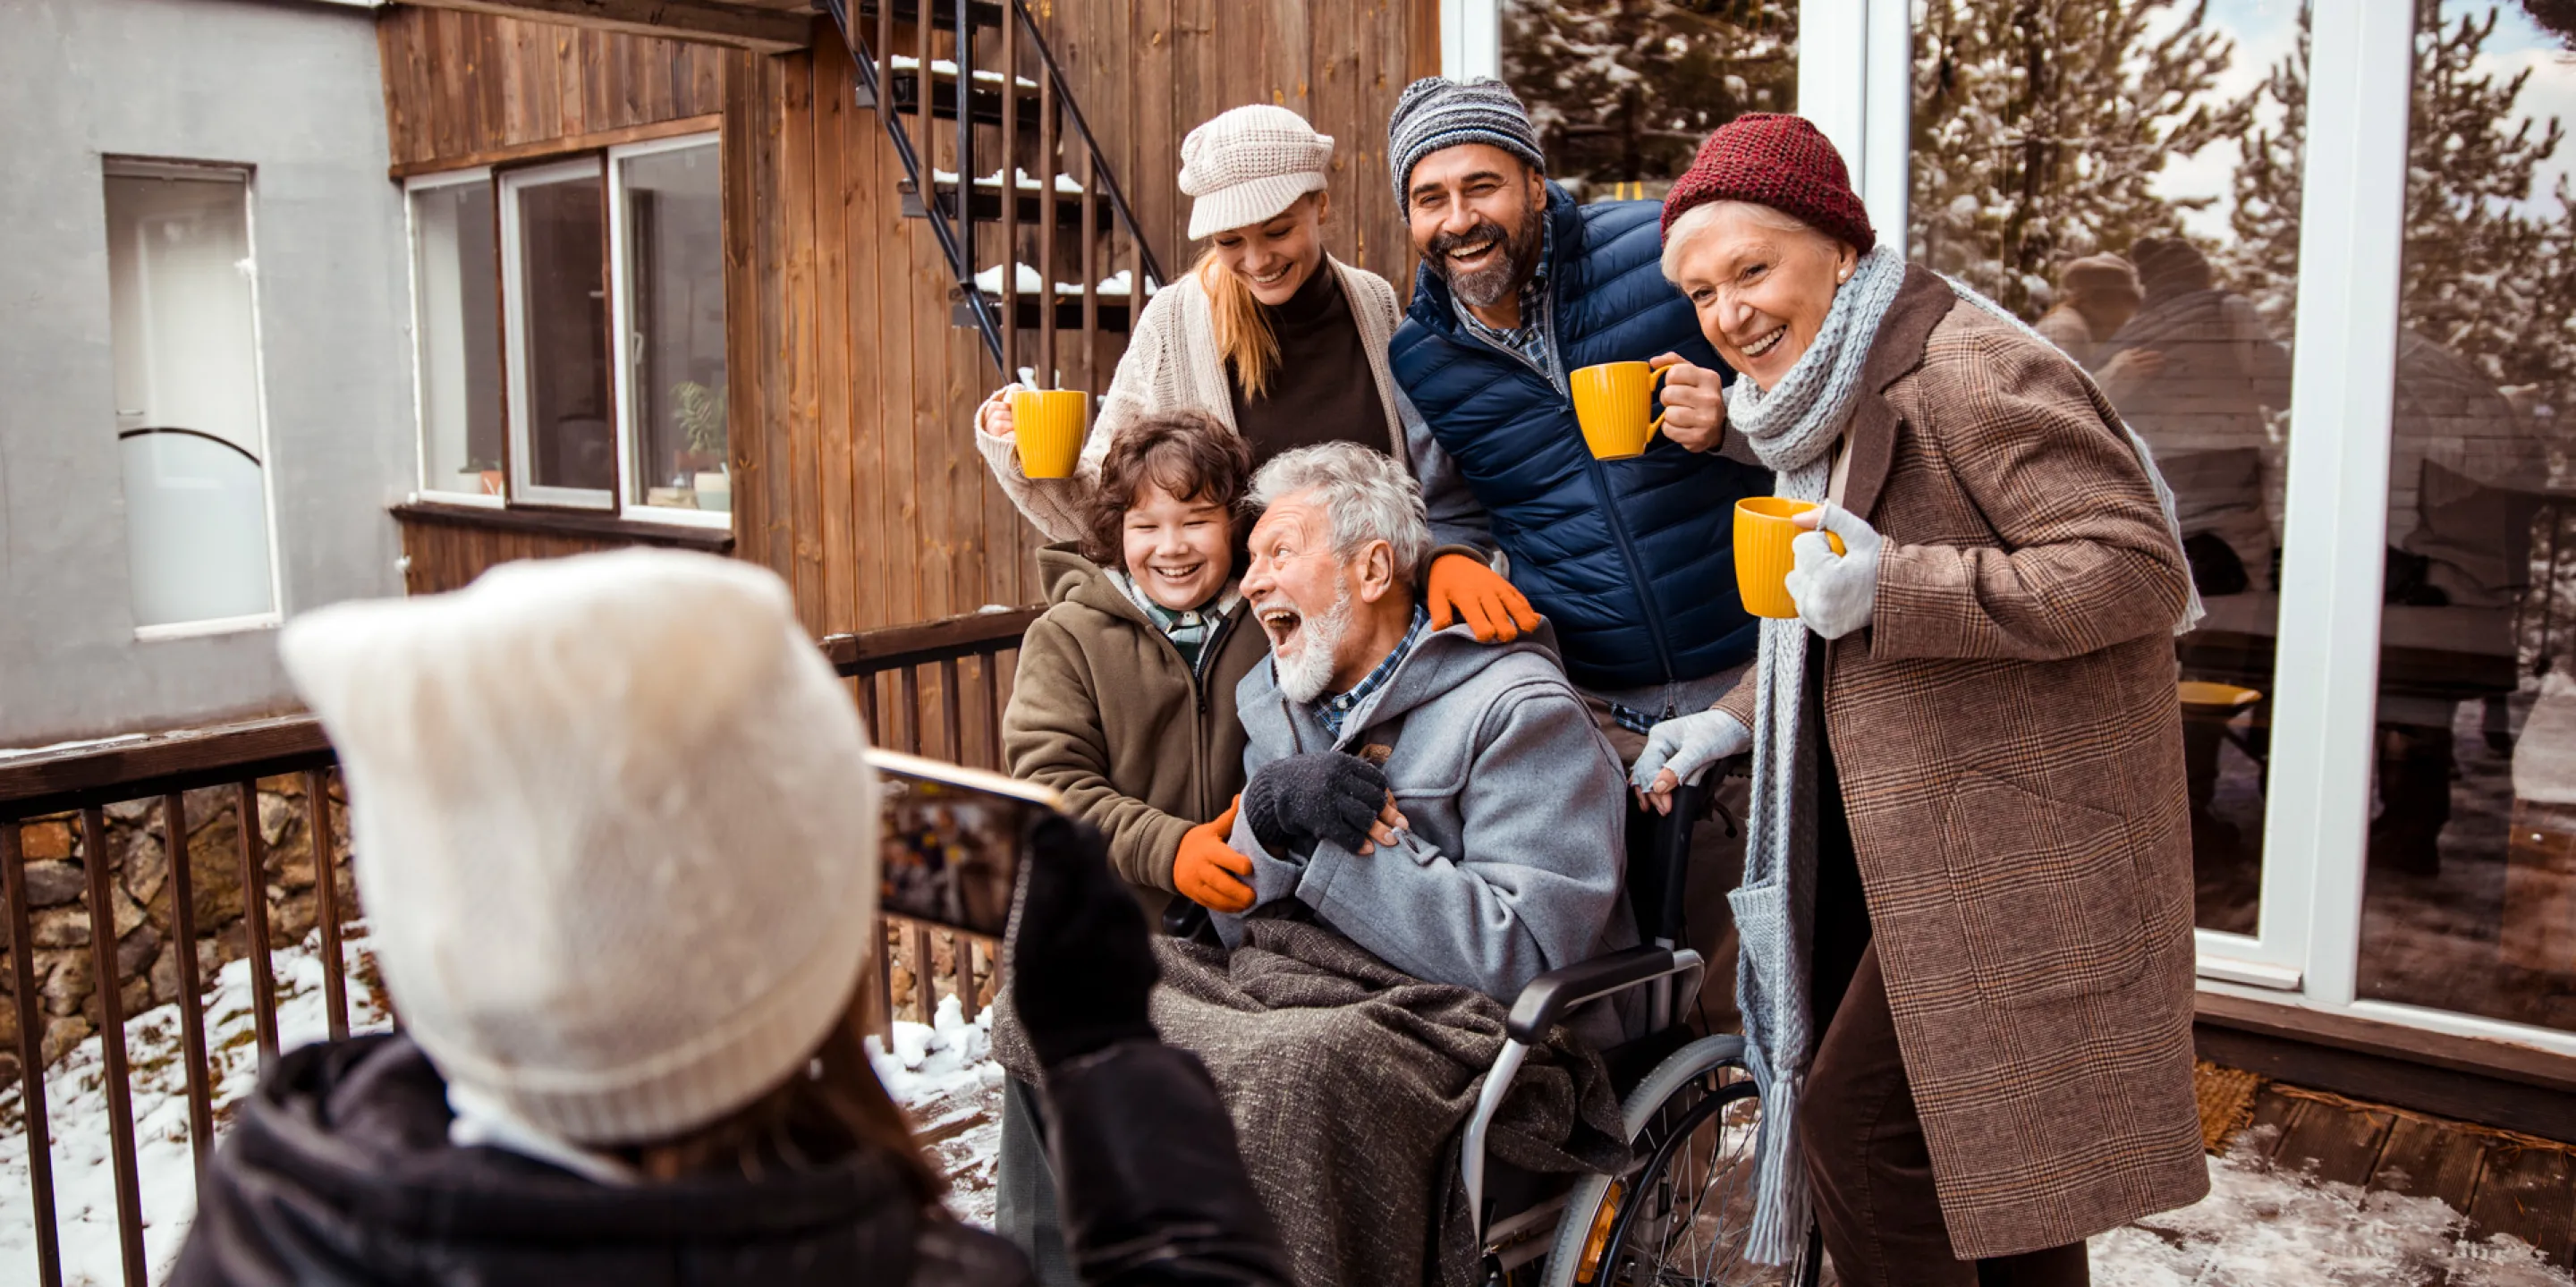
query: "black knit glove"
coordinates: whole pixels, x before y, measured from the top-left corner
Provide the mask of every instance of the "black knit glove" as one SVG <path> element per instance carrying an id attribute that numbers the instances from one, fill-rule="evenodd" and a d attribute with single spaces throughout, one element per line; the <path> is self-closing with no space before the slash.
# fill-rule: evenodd
<path id="1" fill-rule="evenodd" d="M 1133 894 L 1110 872 L 1103 835 L 1089 825 L 1051 815 L 1031 828 L 1026 889 L 1006 942 L 1015 1006 L 1030 1045 L 1042 1065 L 1052 1066 L 1128 1039 L 1158 1040 L 1148 1017 L 1148 996 L 1160 973 L 1151 952 L 1144 915 Z"/>
<path id="2" fill-rule="evenodd" d="M 1327 841 L 1353 853 L 1370 841 L 1370 828 L 1387 804 L 1387 781 L 1379 767 L 1342 752 L 1317 752 L 1289 756 L 1266 765 L 1252 775 L 1242 794 L 1242 815 L 1263 847 L 1275 856 L 1308 857 L 1317 841 Z"/>

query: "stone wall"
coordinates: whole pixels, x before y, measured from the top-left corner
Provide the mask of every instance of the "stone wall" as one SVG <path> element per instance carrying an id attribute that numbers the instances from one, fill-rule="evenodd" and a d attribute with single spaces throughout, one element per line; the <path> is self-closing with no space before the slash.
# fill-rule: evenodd
<path id="1" fill-rule="evenodd" d="M 92 951 L 93 915 L 88 903 L 88 855 L 78 813 L 31 819 L 20 828 L 33 950 L 33 973 L 44 1021 L 42 1056 L 49 1065 L 96 1030 L 100 1019 Z M 170 859 L 158 798 L 111 805 L 105 810 L 121 1003 L 126 1016 L 178 999 L 180 989 Z M 187 792 L 184 801 L 200 983 L 208 987 L 220 966 L 248 954 L 237 787 L 225 786 Z M 298 942 L 317 924 L 316 866 L 302 775 L 261 780 L 256 819 L 265 843 L 265 895 L 272 945 Z M 332 774 L 327 779 L 332 830 L 330 847 L 344 924 L 360 916 L 349 866 L 348 817 L 340 781 Z M 0 953 L 0 1082 L 18 1078 L 19 1013 L 15 999 L 15 943 Z"/>

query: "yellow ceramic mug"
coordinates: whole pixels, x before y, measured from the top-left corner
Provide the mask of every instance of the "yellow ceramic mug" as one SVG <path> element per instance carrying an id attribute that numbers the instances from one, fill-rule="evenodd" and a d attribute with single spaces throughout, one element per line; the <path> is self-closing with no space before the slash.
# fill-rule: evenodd
<path id="1" fill-rule="evenodd" d="M 1589 366 L 1573 371 L 1570 385 L 1580 427 L 1591 453 L 1599 460 L 1622 460 L 1642 455 L 1656 432 L 1660 430 L 1663 415 L 1651 413 L 1652 400 L 1668 367 L 1660 371 L 1641 361 L 1622 361 Z"/>
<path id="2" fill-rule="evenodd" d="M 1740 596 L 1747 610 L 1755 616 L 1788 620 L 1798 616 L 1796 605 L 1785 588 L 1785 578 L 1795 565 L 1790 542 L 1805 531 L 1792 521 L 1795 516 L 1818 507 L 1811 502 L 1773 496 L 1746 498 L 1736 504 L 1733 523 L 1735 564 Z M 1846 552 L 1840 537 L 1825 533 L 1836 554 Z"/>
<path id="3" fill-rule="evenodd" d="M 1010 401 L 1014 436 L 1024 475 L 1032 479 L 1059 479 L 1072 477 L 1084 444 L 1088 422 L 1088 393 L 1080 390 L 1049 390 L 1023 389 L 1012 393 Z"/>

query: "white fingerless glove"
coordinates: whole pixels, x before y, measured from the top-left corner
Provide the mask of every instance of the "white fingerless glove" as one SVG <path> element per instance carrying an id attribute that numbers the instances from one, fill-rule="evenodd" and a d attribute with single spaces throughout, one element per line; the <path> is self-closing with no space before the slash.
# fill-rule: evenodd
<path id="1" fill-rule="evenodd" d="M 1821 507 L 1820 530 L 1801 534 L 1791 541 L 1793 567 L 1784 580 L 1786 590 L 1798 609 L 1799 619 L 1823 639 L 1839 639 L 1870 624 L 1884 539 L 1863 518 L 1829 502 Z M 1837 555 L 1825 534 L 1829 532 L 1843 540 L 1845 551 Z"/>
<path id="2" fill-rule="evenodd" d="M 1712 764 L 1750 749 L 1752 732 L 1732 714 L 1720 709 L 1712 709 L 1657 722 L 1648 732 L 1647 741 L 1632 770 L 1631 783 L 1641 792 L 1651 791 L 1659 770 L 1670 769 L 1678 782 L 1685 783 Z"/>

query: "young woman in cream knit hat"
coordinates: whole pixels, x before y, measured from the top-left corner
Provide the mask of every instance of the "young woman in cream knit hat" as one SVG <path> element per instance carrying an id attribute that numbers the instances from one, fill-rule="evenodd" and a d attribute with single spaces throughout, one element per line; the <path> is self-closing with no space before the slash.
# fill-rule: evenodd
<path id="1" fill-rule="evenodd" d="M 1323 229 L 1332 207 L 1326 181 L 1335 142 L 1285 107 L 1258 104 L 1229 109 L 1197 127 L 1182 142 L 1179 186 L 1193 199 L 1189 236 L 1209 242 L 1194 268 L 1147 302 L 1106 392 L 1075 474 L 1067 480 L 1031 480 L 1017 461 L 1007 386 L 983 403 L 976 416 L 978 445 L 1004 489 L 1030 521 L 1055 542 L 1077 541 L 1085 531 L 1086 500 L 1114 437 L 1127 424 L 1176 411 L 1203 410 L 1251 443 L 1255 467 L 1287 449 L 1333 441 L 1352 441 L 1387 451 L 1422 487 L 1437 539 L 1442 540 L 1425 581 L 1436 626 L 1461 617 L 1507 642 L 1537 622 L 1525 599 L 1487 565 L 1488 522 L 1452 465 L 1402 397 L 1387 365 L 1387 348 L 1400 314 L 1396 294 L 1381 276 L 1340 262 L 1326 250 Z"/>

